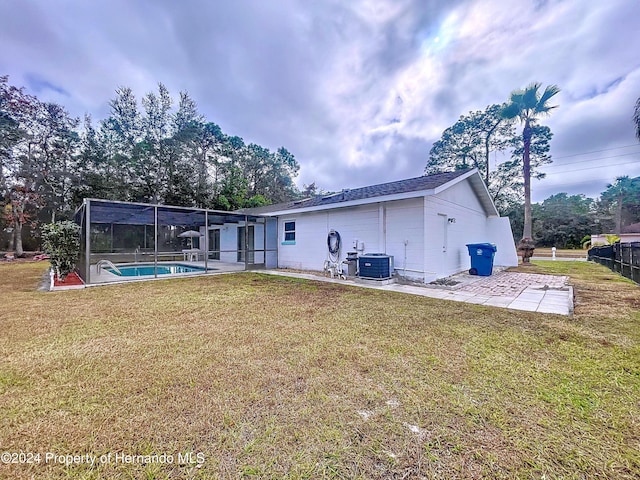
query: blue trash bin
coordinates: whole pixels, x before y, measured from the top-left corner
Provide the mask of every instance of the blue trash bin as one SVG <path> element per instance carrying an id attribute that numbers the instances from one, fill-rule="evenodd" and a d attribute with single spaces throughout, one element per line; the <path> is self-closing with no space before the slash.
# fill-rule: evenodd
<path id="1" fill-rule="evenodd" d="M 471 258 L 471 267 L 468 274 L 483 276 L 490 276 L 492 273 L 494 256 L 497 249 L 494 244 L 486 243 L 475 243 L 471 244 L 467 244 L 469 254 Z"/>

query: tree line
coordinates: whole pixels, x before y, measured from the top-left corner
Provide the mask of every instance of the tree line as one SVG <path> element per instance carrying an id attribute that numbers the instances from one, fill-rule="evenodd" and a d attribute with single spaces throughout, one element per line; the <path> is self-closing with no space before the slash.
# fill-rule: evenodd
<path id="1" fill-rule="evenodd" d="M 587 244 L 592 234 L 619 234 L 625 232 L 625 227 L 640 223 L 640 177 L 631 178 L 626 175 L 618 178 L 604 190 L 596 200 L 580 194 L 572 195 L 565 193 L 554 194 L 541 202 L 532 204 L 532 237 L 538 246 L 564 248 L 582 248 Z M 506 211 L 501 213 L 510 218 L 514 235 L 522 230 L 524 218 L 523 203 L 515 203 Z"/>
<path id="2" fill-rule="evenodd" d="M 37 223 L 69 218 L 82 199 L 88 197 L 229 210 L 281 202 L 318 193 L 314 183 L 299 192 L 293 181 L 300 168 L 295 158 L 284 146 L 273 152 L 264 147 L 224 133 L 218 125 L 205 119 L 187 92 L 180 92 L 176 102 L 164 85 L 138 99 L 130 88 L 120 87 L 109 104 L 109 117 L 95 123 L 88 114 L 82 120 L 72 117 L 62 105 L 43 101 L 8 82 L 8 76 L 0 76 L 0 208 L 0 228 L 10 249 L 22 254 L 23 231 L 35 232 Z M 553 135 L 549 127 L 539 124 L 539 118 L 551 112 L 550 99 L 560 91 L 555 85 L 542 89 L 538 82 L 512 92 L 507 102 L 464 114 L 433 144 L 425 170 L 429 174 L 471 167 L 478 168 L 499 211 L 510 217 L 515 238 L 530 237 L 542 245 L 579 246 L 586 233 L 620 232 L 623 225 L 640 221 L 638 178 L 619 177 L 596 201 L 577 195 L 557 194 L 537 205 L 531 205 L 529 178 L 543 179 L 542 166 L 551 163 L 550 144 Z M 633 118 L 637 135 L 640 141 L 640 102 L 638 98 Z M 491 168 L 491 155 L 502 158 Z M 522 133 L 515 131 L 518 119 L 522 127 Z"/>
<path id="3" fill-rule="evenodd" d="M 0 76 L 0 200 L 3 211 L 0 227 L 8 234 L 9 249 L 23 255 L 23 232 L 35 230 L 36 223 L 70 218 L 82 199 L 87 197 L 230 210 L 286 201 L 301 195 L 293 181 L 300 167 L 293 154 L 283 147 L 274 152 L 264 147 L 224 133 L 218 125 L 205 119 L 187 92 L 180 92 L 176 102 L 163 84 L 158 84 L 158 91 L 148 93 L 138 100 L 131 88 L 119 87 L 109 104 L 110 112 L 108 118 L 95 122 L 88 113 L 82 120 L 72 117 L 62 105 L 43 101 L 10 84 L 7 76 Z"/>
<path id="4" fill-rule="evenodd" d="M 618 177 L 596 200 L 581 195 L 556 194 L 538 204 L 531 204 L 530 178 L 542 179 L 546 176 L 539 168 L 551 163 L 550 144 L 553 134 L 549 128 L 539 123 L 540 118 L 550 113 L 555 107 L 548 103 L 560 90 L 552 85 L 542 90 L 540 83 L 533 83 L 526 88 L 512 92 L 507 102 L 487 106 L 485 110 L 473 111 L 461 116 L 452 126 L 444 130 L 440 139 L 433 144 L 425 170 L 426 174 L 474 167 L 478 169 L 500 214 L 510 218 L 515 241 L 528 238 L 539 245 L 566 248 L 580 248 L 592 233 L 621 233 L 624 226 L 640 222 L 640 178 Z M 640 141 L 640 99 L 637 100 L 633 117 L 636 135 Z M 516 130 L 517 120 L 522 127 L 521 133 Z"/>

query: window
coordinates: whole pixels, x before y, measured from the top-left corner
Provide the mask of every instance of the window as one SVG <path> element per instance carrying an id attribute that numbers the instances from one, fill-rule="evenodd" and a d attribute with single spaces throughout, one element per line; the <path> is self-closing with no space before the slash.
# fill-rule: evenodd
<path id="1" fill-rule="evenodd" d="M 289 222 L 284 222 L 284 234 L 283 243 L 286 244 L 295 244 L 295 221 L 287 221 Z"/>

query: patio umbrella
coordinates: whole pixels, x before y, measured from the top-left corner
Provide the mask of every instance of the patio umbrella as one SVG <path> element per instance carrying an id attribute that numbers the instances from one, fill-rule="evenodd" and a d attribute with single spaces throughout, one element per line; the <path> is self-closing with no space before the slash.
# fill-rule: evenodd
<path id="1" fill-rule="evenodd" d="M 190 248 L 193 248 L 193 243 L 192 238 L 195 237 L 199 237 L 201 236 L 200 232 L 192 230 L 188 230 L 178 235 L 178 237 L 185 238 L 189 238 L 190 240 Z"/>

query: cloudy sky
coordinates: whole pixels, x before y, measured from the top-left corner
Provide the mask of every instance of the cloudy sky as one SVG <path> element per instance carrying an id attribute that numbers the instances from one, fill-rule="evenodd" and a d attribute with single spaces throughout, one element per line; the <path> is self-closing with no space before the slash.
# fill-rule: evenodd
<path id="1" fill-rule="evenodd" d="M 118 86 L 130 86 L 139 97 L 164 83 L 174 95 L 186 89 L 208 120 L 218 123 L 225 133 L 274 149 L 285 145 L 301 163 L 298 185 L 313 183 L 328 191 L 422 175 L 431 145 L 462 114 L 508 100 L 509 93 L 534 81 L 558 85 L 562 90 L 555 100 L 559 107 L 545 122 L 555 134 L 552 144 L 553 165 L 547 169 L 548 178 L 533 184 L 534 202 L 561 191 L 596 196 L 618 175 L 640 176 L 640 143 L 635 139 L 632 121 L 634 104 L 640 93 L 640 1 L 634 0 L 288 0 L 180 1 L 166 0 L 0 0 L 0 74 L 8 74 L 12 83 L 45 100 L 60 102 L 76 117 L 88 112 L 97 120 L 108 116 L 108 102 Z"/>

